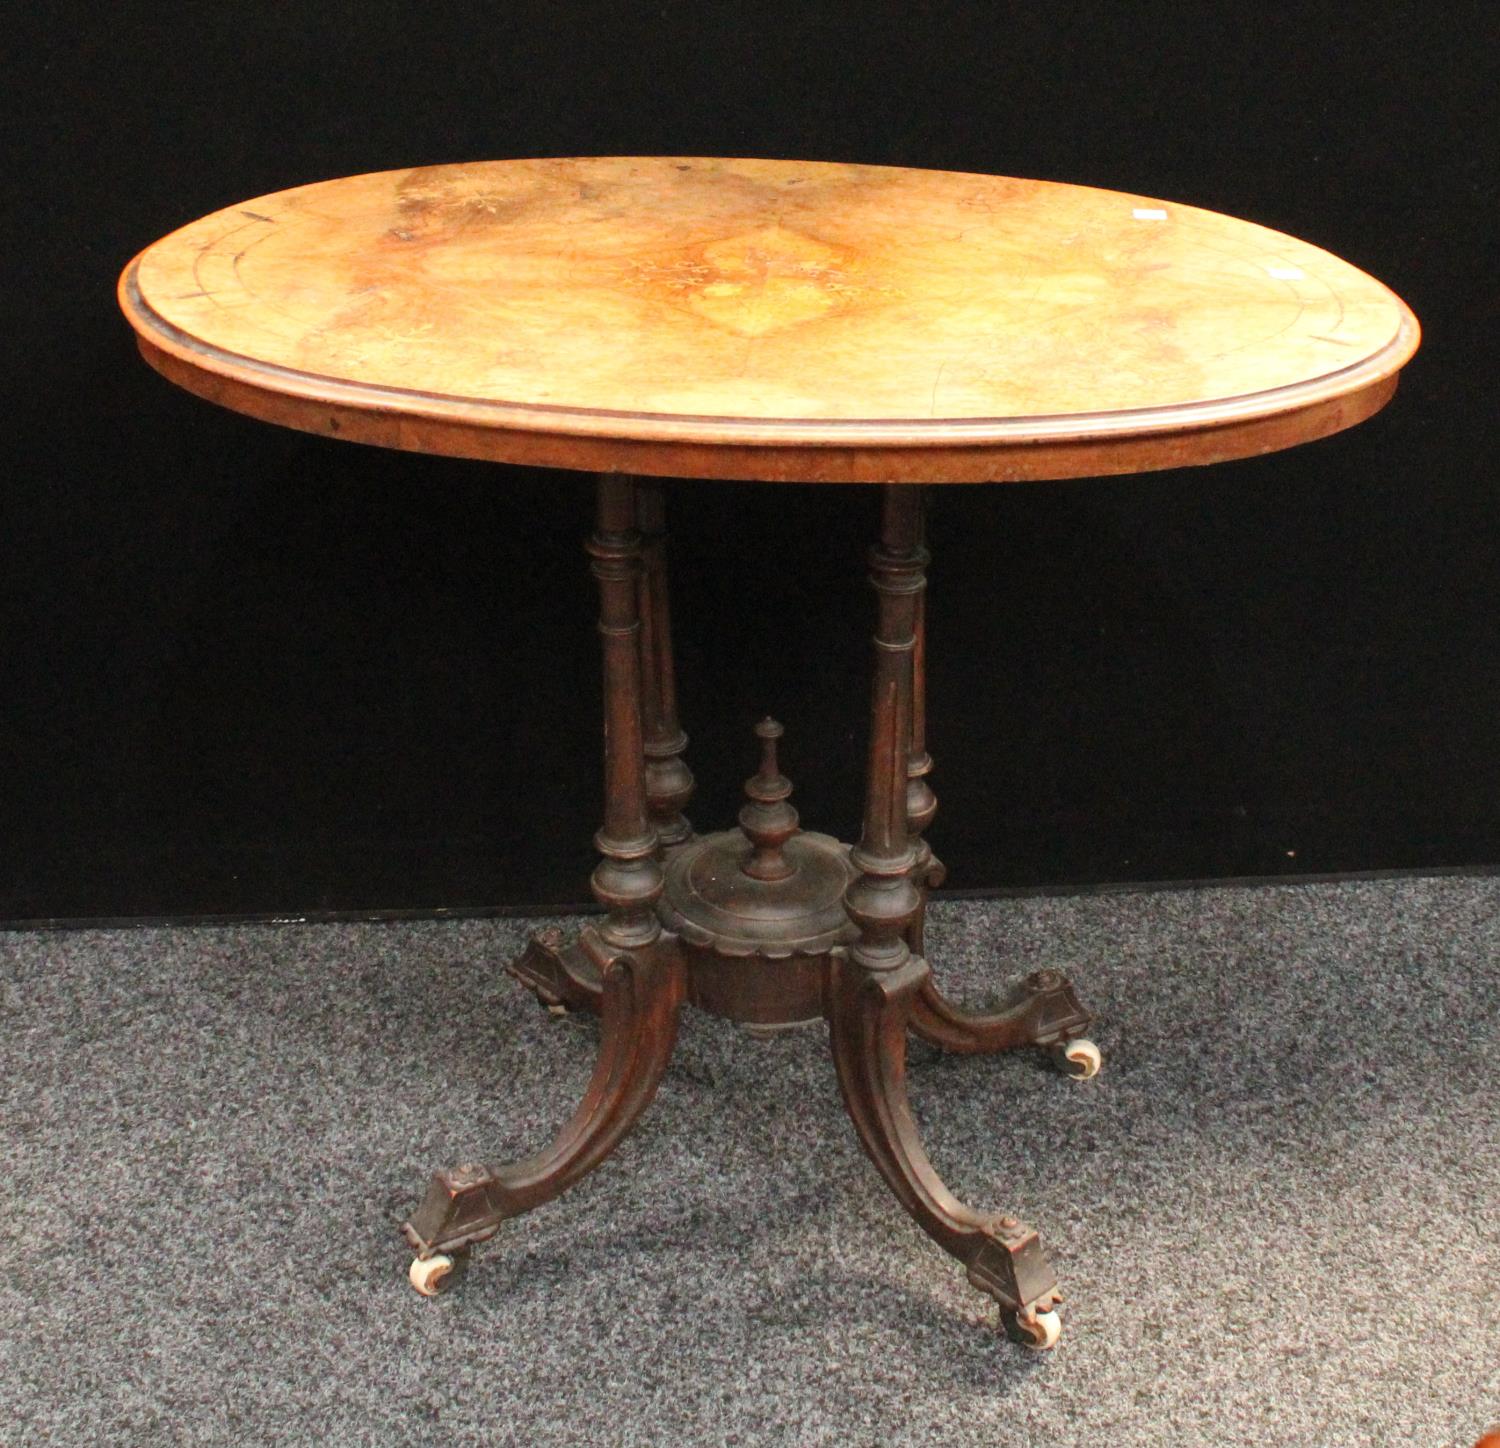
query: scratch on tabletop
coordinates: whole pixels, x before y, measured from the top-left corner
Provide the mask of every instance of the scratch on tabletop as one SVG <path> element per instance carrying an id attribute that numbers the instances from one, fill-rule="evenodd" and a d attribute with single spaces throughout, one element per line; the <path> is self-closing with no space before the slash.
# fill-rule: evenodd
<path id="1" fill-rule="evenodd" d="M 929 417 L 935 417 L 936 411 L 936 400 L 939 388 L 947 363 L 945 361 L 939 364 L 934 379 L 930 398 Z"/>

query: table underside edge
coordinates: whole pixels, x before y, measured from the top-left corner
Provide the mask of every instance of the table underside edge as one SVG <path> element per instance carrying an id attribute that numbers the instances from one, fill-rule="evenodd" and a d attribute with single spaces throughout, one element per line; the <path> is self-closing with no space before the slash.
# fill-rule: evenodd
<path id="1" fill-rule="evenodd" d="M 1276 451 L 1337 433 L 1364 420 L 1384 406 L 1396 390 L 1399 374 L 1394 371 L 1359 390 L 1267 416 L 1137 434 L 999 442 L 936 442 L 928 444 L 743 443 L 618 437 L 516 428 L 409 412 L 391 407 L 302 396 L 197 366 L 140 333 L 137 340 L 144 359 L 164 377 L 198 397 L 259 420 L 315 434 L 399 450 L 538 467 L 683 478 L 802 483 L 971 483 L 1039 481 L 1114 475 L 1210 464 Z"/>

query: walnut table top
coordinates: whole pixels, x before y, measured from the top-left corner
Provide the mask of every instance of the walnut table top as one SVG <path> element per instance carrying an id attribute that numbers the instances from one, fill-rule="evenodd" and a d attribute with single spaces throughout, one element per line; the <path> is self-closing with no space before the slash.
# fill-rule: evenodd
<path id="1" fill-rule="evenodd" d="M 1350 426 L 1383 405 L 1419 338 L 1412 312 L 1381 283 L 1319 248 L 1261 226 L 1190 206 L 1086 187 L 985 175 L 797 161 L 613 157 L 501 161 L 386 172 L 306 185 L 229 207 L 185 226 L 143 251 L 121 277 L 120 299 L 148 360 L 176 382 L 223 405 L 294 427 L 392 447 L 522 463 L 659 475 L 809 481 L 958 482 L 1084 476 L 1217 461 L 1291 445 Z"/>

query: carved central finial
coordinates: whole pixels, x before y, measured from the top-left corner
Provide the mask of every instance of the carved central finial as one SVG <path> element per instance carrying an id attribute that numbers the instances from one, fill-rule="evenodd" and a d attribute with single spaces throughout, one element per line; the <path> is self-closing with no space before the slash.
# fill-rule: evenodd
<path id="1" fill-rule="evenodd" d="M 746 875 L 761 881 L 779 881 L 789 877 L 796 869 L 782 854 L 783 845 L 798 831 L 798 812 L 787 802 L 792 791 L 791 781 L 779 771 L 776 743 L 785 730 L 777 721 L 768 717 L 756 725 L 755 732 L 762 745 L 760 768 L 744 785 L 748 800 L 739 813 L 740 828 L 754 848 L 741 867 Z"/>

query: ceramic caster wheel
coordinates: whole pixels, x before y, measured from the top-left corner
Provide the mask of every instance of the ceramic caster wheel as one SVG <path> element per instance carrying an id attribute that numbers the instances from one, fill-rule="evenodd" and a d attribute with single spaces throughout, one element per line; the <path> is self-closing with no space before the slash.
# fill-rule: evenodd
<path id="1" fill-rule="evenodd" d="M 1020 1314 L 1009 1312 L 1003 1314 L 1003 1322 L 1007 1336 L 1013 1341 L 1038 1351 L 1050 1350 L 1058 1343 L 1061 1332 L 1061 1320 L 1058 1311 L 1052 1310 Z"/>
<path id="2" fill-rule="evenodd" d="M 409 1279 L 414 1289 L 422 1296 L 435 1297 L 448 1290 L 462 1274 L 464 1255 L 437 1253 L 427 1257 L 418 1257 L 412 1261 L 409 1271 Z"/>
<path id="3" fill-rule="evenodd" d="M 1102 1055 L 1096 1044 L 1082 1037 L 1068 1041 L 1058 1048 L 1058 1057 L 1067 1071 L 1074 1079 L 1085 1080 L 1097 1075 L 1102 1065 Z"/>

